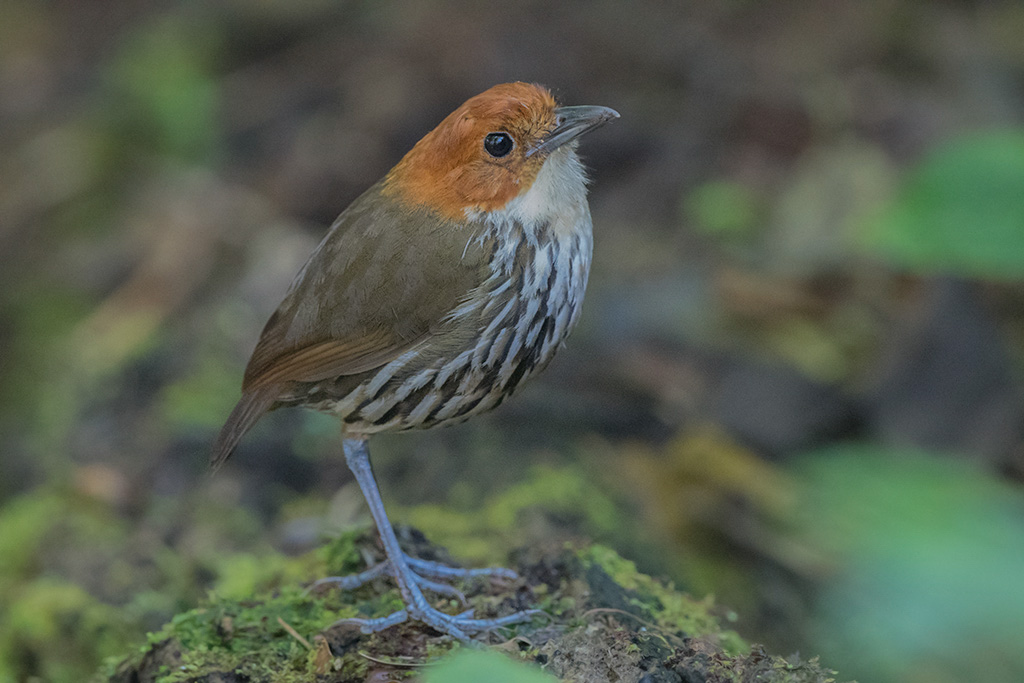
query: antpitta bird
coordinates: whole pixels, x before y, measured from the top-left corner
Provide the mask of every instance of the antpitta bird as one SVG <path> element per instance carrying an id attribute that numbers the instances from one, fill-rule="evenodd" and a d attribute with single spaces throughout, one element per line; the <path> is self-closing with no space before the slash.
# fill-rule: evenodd
<path id="1" fill-rule="evenodd" d="M 465 102 L 429 133 L 383 178 L 353 202 L 336 220 L 266 324 L 245 371 L 241 398 L 221 430 L 211 461 L 218 467 L 265 412 L 280 406 L 306 406 L 340 418 L 345 458 L 365 496 L 388 557 L 384 564 L 349 579 L 346 588 L 388 572 L 400 589 L 406 608 L 384 618 L 347 620 L 372 633 L 412 618 L 459 639 L 506 624 L 529 620 L 531 610 L 489 620 L 441 612 L 427 601 L 422 590 L 451 595 L 458 591 L 435 580 L 480 574 L 515 576 L 504 569 L 461 570 L 410 557 L 402 551 L 388 519 L 370 465 L 367 438 L 375 433 L 452 424 L 497 406 L 528 378 L 545 367 L 577 321 L 591 261 L 592 223 L 586 196 L 585 172 L 575 150 L 580 135 L 619 117 L 613 109 L 595 106 L 558 106 L 548 90 L 538 85 L 517 82 L 495 86 Z"/>

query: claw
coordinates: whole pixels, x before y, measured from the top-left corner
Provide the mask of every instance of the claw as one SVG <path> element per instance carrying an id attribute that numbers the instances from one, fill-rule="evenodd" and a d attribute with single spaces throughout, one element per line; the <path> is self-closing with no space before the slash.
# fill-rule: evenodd
<path id="1" fill-rule="evenodd" d="M 437 594 L 454 598 L 459 601 L 462 605 L 466 605 L 468 601 L 464 593 L 453 586 L 423 578 L 422 576 L 417 575 L 417 583 L 421 589 L 429 590 Z"/>
<path id="2" fill-rule="evenodd" d="M 389 573 L 390 567 L 390 562 L 384 561 L 360 573 L 346 576 L 339 576 L 327 577 L 317 580 L 307 588 L 306 594 L 324 585 L 331 585 L 346 591 L 354 590 L 386 573 Z"/>
<path id="3" fill-rule="evenodd" d="M 518 574 L 510 569 L 499 567 L 468 569 L 452 567 L 441 563 L 412 557 L 403 553 L 403 558 L 408 566 L 412 570 L 417 584 L 422 588 L 441 595 L 455 598 L 463 604 L 468 603 L 465 594 L 452 586 L 425 578 L 427 576 L 438 579 L 455 579 L 486 578 L 508 580 L 518 579 Z M 396 575 L 388 559 L 362 572 L 352 575 L 327 577 L 317 580 L 307 588 L 307 593 L 326 585 L 333 586 L 341 590 L 349 591 L 354 590 L 385 574 Z"/>
<path id="4" fill-rule="evenodd" d="M 375 619 L 355 618 L 349 618 L 337 620 L 329 628 L 333 628 L 339 626 L 353 625 L 359 627 L 360 632 L 367 634 L 378 632 L 407 621 L 409 617 L 406 610 L 399 610 L 385 617 Z"/>
<path id="5" fill-rule="evenodd" d="M 426 624 L 438 632 L 446 634 L 464 642 L 469 642 L 472 635 L 506 626 L 525 622 L 542 613 L 541 609 L 525 610 L 494 619 L 472 619 L 473 610 L 468 610 L 456 616 L 449 615 L 431 607 L 413 611 L 407 609 L 399 610 L 387 616 L 373 619 L 357 618 L 347 618 L 336 621 L 329 628 L 347 625 L 357 626 L 363 634 L 375 633 L 410 620 L 415 620 Z"/>
<path id="6" fill-rule="evenodd" d="M 409 566 L 421 574 L 425 574 L 437 578 L 458 578 L 462 579 L 482 577 L 515 580 L 519 578 L 517 573 L 513 570 L 501 567 L 497 567 L 470 569 L 451 567 L 441 563 L 406 556 L 406 561 Z"/>

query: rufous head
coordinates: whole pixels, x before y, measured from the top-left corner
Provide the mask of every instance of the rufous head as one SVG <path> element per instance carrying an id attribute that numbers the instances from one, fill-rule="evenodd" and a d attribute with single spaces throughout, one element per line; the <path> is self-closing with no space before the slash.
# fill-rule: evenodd
<path id="1" fill-rule="evenodd" d="M 615 111 L 605 107 L 559 107 L 548 89 L 536 84 L 515 82 L 497 85 L 466 101 L 416 144 L 387 176 L 385 192 L 407 202 L 433 210 L 445 217 L 457 220 L 471 212 L 500 210 L 511 200 L 529 189 L 550 154 L 583 133 L 618 117 Z"/>

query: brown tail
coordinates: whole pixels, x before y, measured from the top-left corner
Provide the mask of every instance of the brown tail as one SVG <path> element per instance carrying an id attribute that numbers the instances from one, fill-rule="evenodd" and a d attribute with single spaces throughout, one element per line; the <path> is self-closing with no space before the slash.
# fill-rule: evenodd
<path id="1" fill-rule="evenodd" d="M 216 471 L 228 458 L 244 435 L 272 406 L 278 395 L 278 387 L 270 385 L 244 392 L 241 398 L 234 408 L 223 427 L 215 443 L 210 461 L 211 470 Z"/>

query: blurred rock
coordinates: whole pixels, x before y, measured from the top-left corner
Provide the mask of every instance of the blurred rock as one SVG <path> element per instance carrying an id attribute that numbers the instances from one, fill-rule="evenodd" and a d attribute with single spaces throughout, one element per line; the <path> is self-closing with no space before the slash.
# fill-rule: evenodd
<path id="1" fill-rule="evenodd" d="M 917 447 L 968 456 L 991 465 L 1004 465 L 1024 443 L 1024 389 L 1011 363 L 998 324 L 980 301 L 976 287 L 964 281 L 945 279 L 933 282 L 912 315 L 894 329 L 883 343 L 877 378 L 865 401 L 867 433 L 884 444 Z"/>
<path id="2" fill-rule="evenodd" d="M 790 367 L 734 359 L 721 376 L 710 409 L 713 419 L 729 433 L 757 451 L 776 458 L 794 455 L 811 447 L 852 435 L 858 422 L 856 403 L 837 387 L 813 381 Z"/>

